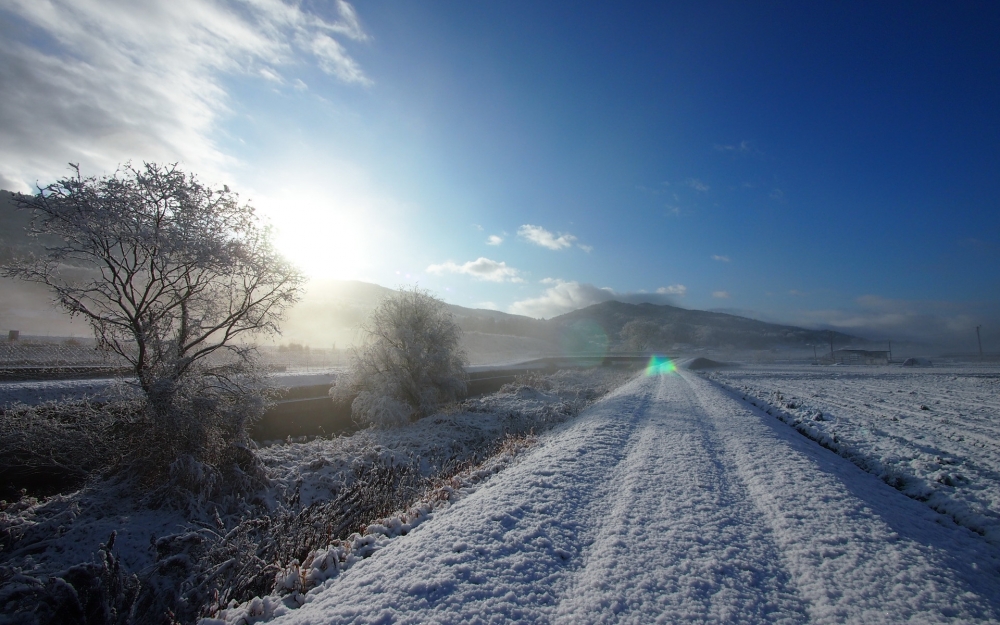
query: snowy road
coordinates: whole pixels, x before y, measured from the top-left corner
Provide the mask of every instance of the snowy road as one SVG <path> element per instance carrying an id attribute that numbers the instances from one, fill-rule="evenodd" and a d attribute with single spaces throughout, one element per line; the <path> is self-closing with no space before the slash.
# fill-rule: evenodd
<path id="1" fill-rule="evenodd" d="M 518 464 L 494 477 L 484 486 L 308 595 L 307 604 L 276 619 L 280 623 L 565 622 L 815 622 L 819 623 L 996 622 L 1000 613 L 1000 554 L 995 547 L 768 416 L 757 413 L 699 376 L 683 373 L 636 379 L 549 436 Z"/>

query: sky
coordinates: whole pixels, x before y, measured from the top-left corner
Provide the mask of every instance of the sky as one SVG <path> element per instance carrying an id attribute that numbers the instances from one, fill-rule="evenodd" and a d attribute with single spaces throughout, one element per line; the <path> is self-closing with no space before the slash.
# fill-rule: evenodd
<path id="1" fill-rule="evenodd" d="M 987 2 L 438 2 L 233 0 L 0 0 L 0 188 L 25 192 L 68 174 L 67 163 L 80 163 L 85 174 L 106 175 L 124 161 L 178 162 L 206 183 L 230 185 L 272 221 L 280 248 L 313 279 L 359 279 L 391 287 L 416 283 L 451 303 L 547 318 L 610 298 L 731 312 L 769 321 L 833 328 L 874 339 L 945 337 L 958 349 L 975 349 L 975 325 L 983 325 L 984 347 L 1000 346 L 1000 5 Z"/>

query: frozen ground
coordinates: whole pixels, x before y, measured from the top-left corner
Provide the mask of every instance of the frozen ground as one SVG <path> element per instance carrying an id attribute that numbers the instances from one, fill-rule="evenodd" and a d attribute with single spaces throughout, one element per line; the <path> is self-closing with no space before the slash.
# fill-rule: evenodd
<path id="1" fill-rule="evenodd" d="M 258 601 L 218 615 L 232 624 L 269 620 L 283 624 L 381 623 L 602 622 L 762 622 L 801 623 L 996 622 L 1000 616 L 1000 550 L 980 536 L 805 437 L 777 419 L 697 374 L 685 372 L 636 379 L 551 433 L 513 465 L 397 538 L 389 538 L 381 525 L 369 533 L 367 557 L 290 603 Z"/>
<path id="2" fill-rule="evenodd" d="M 278 443 L 258 451 L 271 479 L 271 485 L 258 499 L 260 507 L 222 511 L 222 519 L 212 510 L 150 510 L 139 503 L 142 494 L 98 483 L 78 491 L 38 501 L 27 498 L 12 504 L 0 503 L 0 580 L 12 569 L 36 581 L 61 575 L 76 564 L 95 561 L 99 545 L 116 531 L 115 547 L 126 572 L 144 576 L 151 573 L 159 563 L 154 543 L 164 537 L 182 541 L 194 534 L 210 539 L 235 524 L 269 514 L 278 520 L 299 513 L 312 505 L 332 501 L 352 487 L 352 482 L 369 477 L 372 466 L 388 467 L 415 466 L 418 495 L 424 483 L 458 471 L 456 487 L 465 481 L 477 482 L 506 465 L 507 460 L 492 459 L 486 468 L 478 466 L 486 456 L 502 448 L 506 436 L 539 433 L 578 414 L 584 407 L 633 376 L 634 372 L 606 369 L 564 371 L 523 379 L 527 384 L 510 385 L 497 393 L 469 400 L 409 426 L 387 431 L 365 430 L 352 435 L 299 443 Z M 23 622 L 7 614 L 5 601 L 16 591 L 17 581 L 0 585 L 0 624 Z M 282 376 L 288 384 L 315 384 L 315 375 L 328 380 L 332 372 L 307 374 L 312 377 Z M 371 523 L 374 516 L 355 520 Z"/>
<path id="3" fill-rule="evenodd" d="M 775 367 L 735 368 L 711 373 L 711 378 L 825 446 L 833 450 L 907 494 L 982 535 L 993 544 L 1000 547 L 1000 367 L 963 367 L 916 369 L 895 367 L 836 366 L 816 367 Z"/>
<path id="4" fill-rule="evenodd" d="M 282 561 L 272 595 L 233 606 L 204 622 L 307 624 L 358 623 L 622 622 L 933 623 L 1000 622 L 1000 548 L 992 538 L 988 478 L 996 469 L 997 371 L 984 369 L 770 368 L 639 376 L 571 419 L 576 412 L 618 381 L 605 370 L 564 372 L 509 388 L 399 430 L 270 446 L 260 451 L 274 482 L 266 504 L 272 509 L 317 505 L 346 487 L 358 465 L 416 461 L 427 475 L 500 439 L 504 433 L 556 426 L 519 454 L 506 453 L 457 474 L 416 505 L 393 516 L 372 519 L 354 536 L 317 547 L 303 562 Z M 40 579 L 90 558 L 114 529 L 125 567 L 143 574 L 153 561 L 150 536 L 180 535 L 222 522 L 136 507 L 110 493 L 85 491 L 0 511 L 2 532 L 30 537 L 5 554 L 3 563 Z M 904 486 L 922 465 L 906 455 L 919 452 L 950 460 L 940 467 L 969 478 L 968 490 L 934 479 L 936 495 L 920 498 Z M 938 513 L 942 502 L 981 507 L 977 517 Z M 873 426 L 857 417 L 879 412 L 894 429 Z M 966 519 L 986 519 L 980 533 Z M 887 476 L 903 475 L 902 487 Z"/>

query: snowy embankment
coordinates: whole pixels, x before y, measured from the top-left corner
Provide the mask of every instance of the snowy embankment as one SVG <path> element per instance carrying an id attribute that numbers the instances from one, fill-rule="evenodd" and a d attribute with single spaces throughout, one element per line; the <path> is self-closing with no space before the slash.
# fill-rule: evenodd
<path id="1" fill-rule="evenodd" d="M 578 414 L 587 405 L 633 376 L 635 372 L 598 368 L 527 376 L 497 393 L 470 399 L 408 426 L 391 430 L 370 430 L 303 443 L 281 442 L 257 450 L 270 484 L 250 501 L 234 500 L 198 505 L 182 497 L 176 505 L 150 509 L 129 484 L 94 481 L 78 491 L 41 499 L 29 497 L 0 505 L 0 623 L 24 622 L 27 614 L 50 614 L 66 598 L 60 594 L 81 564 L 103 562 L 99 548 L 115 532 L 114 548 L 125 579 L 138 575 L 140 621 L 162 617 L 156 602 L 173 612 L 180 622 L 191 622 L 231 601 L 244 602 L 261 592 L 279 592 L 285 600 L 299 588 L 322 582 L 368 554 L 370 546 L 405 529 L 402 521 L 379 518 L 396 510 L 413 512 L 405 523 L 414 527 L 458 492 L 465 492 L 508 464 L 539 433 Z M 325 564 L 313 556 L 307 570 L 303 556 L 311 551 L 324 553 Z"/>
<path id="2" fill-rule="evenodd" d="M 692 373 L 638 378 L 551 433 L 516 463 L 448 507 L 432 512 L 405 536 L 373 543 L 369 556 L 300 597 L 298 610 L 280 603 L 273 614 L 249 614 L 246 605 L 218 615 L 228 622 L 322 623 L 657 622 L 698 621 L 816 623 L 995 622 L 1000 614 L 1000 553 L 994 546 L 775 420 Z"/>
<path id="3" fill-rule="evenodd" d="M 920 369 L 877 367 L 767 367 L 716 372 L 709 376 L 742 398 L 797 429 L 801 433 L 840 454 L 907 495 L 926 504 L 985 537 L 996 546 L 1000 546 L 1000 369 L 979 367 Z"/>

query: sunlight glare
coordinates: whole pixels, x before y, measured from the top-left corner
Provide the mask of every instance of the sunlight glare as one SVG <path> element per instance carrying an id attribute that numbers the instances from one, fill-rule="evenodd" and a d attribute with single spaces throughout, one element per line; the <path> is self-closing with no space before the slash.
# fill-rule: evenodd
<path id="1" fill-rule="evenodd" d="M 673 361 L 666 357 L 661 357 L 655 355 L 651 357 L 646 369 L 646 375 L 649 376 L 664 375 L 674 373 L 677 371 L 676 367 Z"/>

